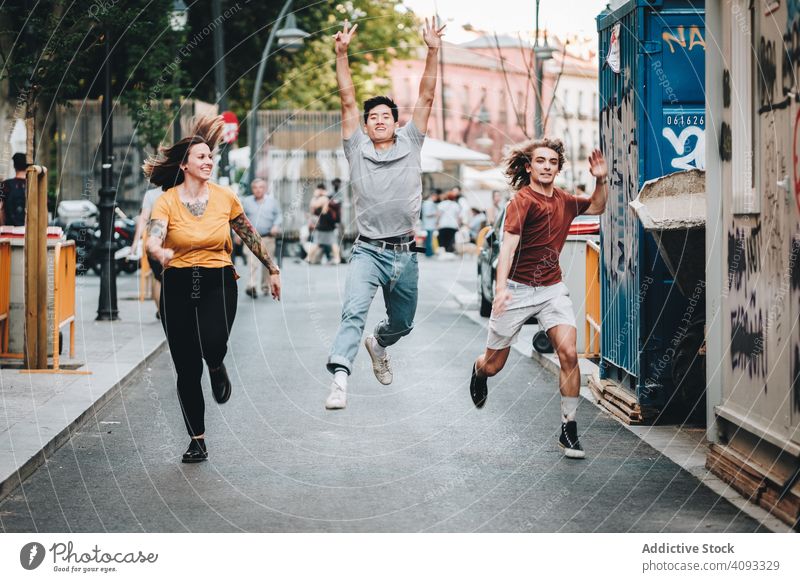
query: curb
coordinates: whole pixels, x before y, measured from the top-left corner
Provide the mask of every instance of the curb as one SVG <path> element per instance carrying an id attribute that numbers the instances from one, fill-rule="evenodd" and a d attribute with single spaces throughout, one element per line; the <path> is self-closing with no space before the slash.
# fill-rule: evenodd
<path id="1" fill-rule="evenodd" d="M 16 470 L 0 482 L 0 502 L 12 493 L 29 477 L 46 462 L 48 456 L 65 444 L 71 437 L 73 432 L 102 410 L 104 406 L 120 394 L 122 388 L 134 375 L 138 373 L 157 357 L 166 350 L 167 343 L 164 337 L 139 363 L 134 366 L 90 405 L 85 411 L 80 414 L 45 444 L 39 451 L 35 453 Z"/>

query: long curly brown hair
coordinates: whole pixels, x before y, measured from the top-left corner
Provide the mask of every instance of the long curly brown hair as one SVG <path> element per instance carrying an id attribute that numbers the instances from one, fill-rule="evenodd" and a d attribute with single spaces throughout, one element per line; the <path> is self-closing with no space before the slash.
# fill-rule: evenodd
<path id="1" fill-rule="evenodd" d="M 525 166 L 532 163 L 534 149 L 543 147 L 548 148 L 554 151 L 558 154 L 558 169 L 561 170 L 565 162 L 564 149 L 564 144 L 560 139 L 552 138 L 543 138 L 526 142 L 511 151 L 505 159 L 504 163 L 506 167 L 504 173 L 510 180 L 511 186 L 518 190 L 530 184 L 530 175 Z"/>
<path id="2" fill-rule="evenodd" d="M 159 186 L 165 191 L 184 182 L 185 176 L 180 166 L 184 164 L 192 146 L 205 143 L 213 153 L 221 141 L 225 123 L 222 116 L 210 116 L 200 118 L 196 121 L 188 137 L 183 138 L 169 147 L 160 147 L 157 156 L 152 156 L 147 159 L 142 168 L 145 175 L 153 185 Z"/>

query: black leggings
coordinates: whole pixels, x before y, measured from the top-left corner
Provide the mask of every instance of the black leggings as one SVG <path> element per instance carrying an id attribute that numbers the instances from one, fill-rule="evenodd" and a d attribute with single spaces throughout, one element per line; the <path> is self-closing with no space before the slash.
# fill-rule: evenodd
<path id="1" fill-rule="evenodd" d="M 190 267 L 186 268 L 168 268 L 164 270 L 160 303 L 161 319 L 167 338 L 172 358 L 177 374 L 177 390 L 187 430 L 190 436 L 202 435 L 205 431 L 204 416 L 205 409 L 201 383 L 204 359 L 210 368 L 218 368 L 222 363 L 227 351 L 227 342 L 236 313 L 238 292 L 233 267 L 219 268 Z"/>

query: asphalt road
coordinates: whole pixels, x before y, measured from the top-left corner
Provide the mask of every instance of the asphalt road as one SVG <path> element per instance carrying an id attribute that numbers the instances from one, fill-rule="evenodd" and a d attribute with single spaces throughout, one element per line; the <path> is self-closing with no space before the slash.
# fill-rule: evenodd
<path id="1" fill-rule="evenodd" d="M 474 261 L 426 261 L 421 256 L 421 295 L 414 333 L 389 350 L 394 362 L 394 384 L 385 388 L 376 381 L 362 346 L 351 381 L 348 409 L 328 412 L 323 408 L 330 380 L 323 363 L 337 326 L 346 267 L 284 264 L 285 299 L 279 304 L 264 297 L 252 300 L 244 294 L 245 280 L 240 280 L 240 305 L 226 362 L 235 387 L 229 403 L 217 406 L 206 383 L 208 462 L 188 466 L 178 461 L 188 442 L 178 408 L 173 368 L 167 351 L 124 387 L 123 391 L 0 506 L 0 529 L 5 532 L 371 532 L 375 531 L 612 532 L 753 532 L 761 526 L 590 404 L 582 401 L 577 418 L 587 460 L 565 460 L 555 442 L 560 420 L 556 377 L 512 350 L 506 370 L 490 383 L 489 401 L 481 411 L 474 408 L 467 392 L 471 363 L 484 347 L 486 331 L 463 315 L 450 295 L 454 281 L 473 289 Z M 367 329 L 381 318 L 383 301 L 376 297 Z"/>

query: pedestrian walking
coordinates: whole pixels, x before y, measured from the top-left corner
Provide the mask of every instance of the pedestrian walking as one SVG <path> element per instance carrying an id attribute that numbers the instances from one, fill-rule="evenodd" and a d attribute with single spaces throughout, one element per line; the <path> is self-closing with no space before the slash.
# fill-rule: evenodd
<path id="1" fill-rule="evenodd" d="M 232 243 L 230 233 L 231 227 L 270 272 L 270 289 L 275 300 L 280 298 L 280 272 L 261 244 L 260 236 L 245 216 L 240 200 L 231 190 L 210 182 L 213 165 L 213 152 L 220 142 L 224 123 L 221 117 L 201 119 L 190 134 L 170 147 L 159 149 L 160 155 L 147 161 L 142 168 L 151 182 L 165 190 L 153 208 L 147 234 L 147 252 L 164 266 L 160 311 L 177 377 L 177 392 L 190 442 L 181 460 L 189 464 L 207 459 L 204 418 L 205 406 L 201 383 L 203 360 L 207 362 L 214 399 L 221 404 L 230 398 L 232 387 L 223 361 L 227 351 L 227 343 L 237 308 L 237 277 L 231 259 Z"/>
<path id="2" fill-rule="evenodd" d="M 363 332 L 369 308 L 378 288 L 382 289 L 387 316 L 365 340 L 375 376 L 382 385 L 390 384 L 393 379 L 391 364 L 386 349 L 412 331 L 418 296 L 418 268 L 414 229 L 420 215 L 422 187 L 421 174 L 421 151 L 435 93 L 439 49 L 444 28 L 426 20 L 423 37 L 428 49 L 417 101 L 410 121 L 398 128 L 398 107 L 390 98 L 383 96 L 372 97 L 364 102 L 364 132 L 360 127 L 358 107 L 348 61 L 348 48 L 359 25 L 350 28 L 348 21 L 335 37 L 336 71 L 342 110 L 342 133 L 345 155 L 348 160 L 358 234 L 350 258 L 341 321 L 326 366 L 334 376 L 325 408 L 340 409 L 346 406 L 347 383 Z"/>
<path id="3" fill-rule="evenodd" d="M 518 190 L 506 209 L 503 238 L 497 267 L 496 290 L 492 308 L 486 349 L 473 366 L 470 391 L 473 402 L 480 409 L 487 399 L 487 379 L 503 369 L 510 350 L 524 324 L 531 316 L 535 316 L 557 352 L 561 369 L 559 379 L 562 421 L 558 443 L 568 458 L 584 458 L 585 454 L 578 437 L 576 420 L 580 383 L 576 344 L 576 326 L 573 306 L 559 266 L 559 256 L 566 240 L 571 222 L 579 214 L 603 214 L 607 198 L 607 164 L 601 152 L 594 149 L 589 158 L 590 173 L 596 178 L 596 185 L 591 197 L 572 196 L 554 185 L 554 180 L 564 164 L 564 148 L 561 140 L 545 138 L 529 142 L 511 152 L 506 162 L 506 172 L 513 187 Z"/>
<path id="4" fill-rule="evenodd" d="M 438 207 L 440 190 L 436 189 L 423 201 L 422 206 L 421 227 L 426 232 L 425 245 L 425 253 L 426 257 L 432 257 L 434 254 L 434 239 L 437 225 L 438 213 Z"/>
<path id="5" fill-rule="evenodd" d="M 325 191 L 324 195 L 319 197 L 313 211 L 317 217 L 315 230 L 314 245 L 309 257 L 309 263 L 316 264 L 320 262 L 323 252 L 328 261 L 334 264 L 341 264 L 337 234 L 337 228 L 340 221 L 340 204 Z"/>
<path id="6" fill-rule="evenodd" d="M 26 213 L 26 172 L 28 166 L 25 153 L 15 153 L 12 157 L 13 166 L 15 171 L 14 177 L 0 182 L 0 225 L 15 226 L 24 226 Z"/>
<path id="7" fill-rule="evenodd" d="M 456 234 L 461 224 L 461 205 L 456 201 L 457 195 L 454 191 L 450 191 L 445 198 L 438 206 L 438 237 L 440 246 L 446 254 L 455 252 L 455 240 Z"/>
<path id="8" fill-rule="evenodd" d="M 282 224 L 282 213 L 280 205 L 276 198 L 268 190 L 268 185 L 265 180 L 258 178 L 251 182 L 251 195 L 241 200 L 245 215 L 261 238 L 262 254 L 266 256 L 276 257 L 276 240 L 279 235 Z M 271 293 L 270 274 L 261 261 L 254 253 L 245 249 L 249 274 L 249 278 L 245 293 L 252 298 L 257 298 L 259 287 L 264 295 Z"/>
<path id="9" fill-rule="evenodd" d="M 162 187 L 151 188 L 146 191 L 142 201 L 142 206 L 140 211 L 131 245 L 132 253 L 127 260 L 136 261 L 140 260 L 143 235 L 147 228 L 154 204 L 163 193 Z M 161 264 L 155 259 L 152 260 L 148 259 L 148 264 L 150 268 L 152 279 L 150 279 L 151 296 L 156 304 L 156 318 L 160 320 L 160 297 L 163 268 Z"/>

